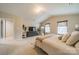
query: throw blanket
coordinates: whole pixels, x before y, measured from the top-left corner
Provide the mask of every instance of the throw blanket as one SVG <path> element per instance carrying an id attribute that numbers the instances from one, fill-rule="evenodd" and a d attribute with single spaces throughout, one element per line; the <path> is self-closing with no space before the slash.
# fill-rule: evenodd
<path id="1" fill-rule="evenodd" d="M 35 39 L 41 42 L 45 39 L 51 37 L 55 35 L 56 34 L 47 34 L 49 35 L 41 36 L 40 36 Z"/>

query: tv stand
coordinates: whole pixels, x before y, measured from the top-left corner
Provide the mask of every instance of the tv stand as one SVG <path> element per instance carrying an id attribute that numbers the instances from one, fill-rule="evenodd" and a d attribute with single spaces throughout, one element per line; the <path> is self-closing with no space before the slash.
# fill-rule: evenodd
<path id="1" fill-rule="evenodd" d="M 37 31 L 31 31 L 27 32 L 27 37 L 35 36 L 38 35 Z"/>

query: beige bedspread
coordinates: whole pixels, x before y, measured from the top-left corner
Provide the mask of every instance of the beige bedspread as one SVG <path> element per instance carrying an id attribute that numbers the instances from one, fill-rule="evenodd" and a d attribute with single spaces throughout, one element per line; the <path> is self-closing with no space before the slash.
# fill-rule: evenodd
<path id="1" fill-rule="evenodd" d="M 69 46 L 65 44 L 65 43 L 60 40 L 59 41 L 57 36 L 54 36 L 43 40 L 43 42 L 41 43 L 39 42 L 37 43 L 41 45 L 37 45 L 46 52 L 51 55 L 54 54 L 58 54 L 56 55 L 61 54 L 78 54 L 75 48 L 76 47 Z"/>

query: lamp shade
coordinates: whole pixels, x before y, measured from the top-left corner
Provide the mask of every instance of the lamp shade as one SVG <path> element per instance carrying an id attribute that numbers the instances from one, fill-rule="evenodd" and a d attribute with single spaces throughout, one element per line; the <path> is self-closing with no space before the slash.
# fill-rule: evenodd
<path id="1" fill-rule="evenodd" d="M 79 31 L 79 24 L 76 24 L 75 26 L 75 30 L 78 31 Z"/>

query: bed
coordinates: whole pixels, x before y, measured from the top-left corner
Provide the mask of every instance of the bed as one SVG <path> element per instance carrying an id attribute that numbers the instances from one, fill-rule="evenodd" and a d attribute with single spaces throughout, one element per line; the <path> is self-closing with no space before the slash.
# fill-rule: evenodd
<path id="1" fill-rule="evenodd" d="M 74 54 L 79 54 L 76 49 L 75 47 L 66 45 L 65 43 L 58 39 L 58 35 L 54 35 L 54 36 L 43 39 L 42 42 L 38 40 L 36 42 L 36 46 L 37 46 L 47 53 L 49 55 L 74 55 L 72 54 L 76 55 Z"/>

